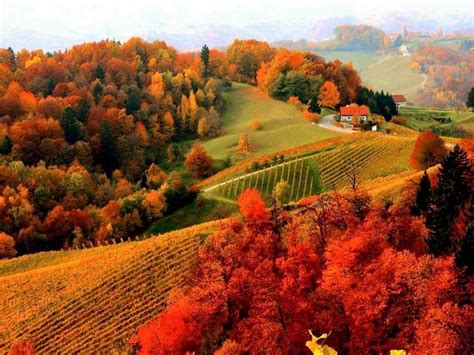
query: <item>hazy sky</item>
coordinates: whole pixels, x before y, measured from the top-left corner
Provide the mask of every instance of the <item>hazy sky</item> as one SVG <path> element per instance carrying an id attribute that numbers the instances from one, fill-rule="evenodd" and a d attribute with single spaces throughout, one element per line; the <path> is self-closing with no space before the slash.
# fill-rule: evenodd
<path id="1" fill-rule="evenodd" d="M 6 30 L 18 28 L 53 34 L 61 34 L 61 32 L 84 34 L 128 36 L 154 30 L 159 31 L 178 32 L 195 25 L 217 24 L 244 25 L 255 23 L 282 22 L 293 23 L 315 21 L 322 18 L 336 16 L 359 16 L 370 17 L 393 11 L 416 11 L 426 15 L 461 14 L 474 16 L 474 1 L 470 0 L 395 0 L 387 1 L 367 0 L 349 1 L 333 0 L 329 1 L 307 0 L 217 0 L 53 0 L 0 0 L 0 29 Z"/>

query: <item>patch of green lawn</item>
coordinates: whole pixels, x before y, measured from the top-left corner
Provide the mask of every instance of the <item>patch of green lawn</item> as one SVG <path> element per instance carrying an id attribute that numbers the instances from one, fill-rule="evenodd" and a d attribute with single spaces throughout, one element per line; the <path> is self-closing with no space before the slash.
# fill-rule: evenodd
<path id="1" fill-rule="evenodd" d="M 175 230 L 210 221 L 228 217 L 237 212 L 238 209 L 236 204 L 229 201 L 213 199 L 209 199 L 198 197 L 194 201 L 169 215 L 162 218 L 149 226 L 144 234 L 153 234 L 164 233 Z"/>
<path id="2" fill-rule="evenodd" d="M 226 93 L 227 107 L 223 115 L 223 128 L 226 133 L 221 136 L 202 142 L 204 149 L 215 159 L 225 159 L 228 155 L 233 156 L 233 160 L 237 160 L 262 155 L 305 144 L 334 137 L 337 133 L 326 130 L 316 125 L 311 124 L 303 118 L 301 113 L 293 106 L 270 97 L 257 88 L 249 85 L 234 83 L 232 88 Z M 242 157 L 237 154 L 236 149 L 240 134 L 248 132 L 253 150 L 248 156 Z M 263 129 L 256 131 L 249 126 L 252 119 L 257 119 L 262 123 Z"/>
<path id="3" fill-rule="evenodd" d="M 365 69 L 370 65 L 376 62 L 379 58 L 376 53 L 376 50 L 322 50 L 318 50 L 314 52 L 328 61 L 339 59 L 343 63 L 352 62 L 356 70 L 361 71 Z"/>
<path id="4" fill-rule="evenodd" d="M 446 109 L 429 108 L 416 106 L 407 106 L 399 109 L 400 116 L 408 118 L 408 127 L 420 131 L 425 130 L 433 126 L 437 126 L 443 124 L 433 118 L 439 118 L 448 117 L 452 120 L 450 124 L 458 125 L 468 130 L 473 130 L 472 124 L 474 121 L 474 113 L 466 110 Z"/>
<path id="5" fill-rule="evenodd" d="M 388 55 L 381 58 L 361 72 L 361 77 L 365 85 L 376 90 L 383 90 L 392 94 L 402 94 L 410 101 L 414 100 L 418 91 L 422 88 L 422 83 L 424 79 L 422 75 L 413 71 L 410 66 L 411 57 L 398 55 Z"/>

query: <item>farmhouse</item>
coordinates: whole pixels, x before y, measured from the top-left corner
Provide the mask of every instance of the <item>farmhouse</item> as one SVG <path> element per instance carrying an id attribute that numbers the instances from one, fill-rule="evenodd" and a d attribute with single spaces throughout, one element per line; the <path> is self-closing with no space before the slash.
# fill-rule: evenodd
<path id="1" fill-rule="evenodd" d="M 393 100 L 397 108 L 408 105 L 407 104 L 407 100 L 404 96 L 404 95 L 399 94 L 395 94 L 393 95 L 392 96 Z"/>
<path id="2" fill-rule="evenodd" d="M 410 56 L 410 52 L 408 48 L 405 44 L 402 44 L 400 47 L 400 54 L 403 56 Z"/>
<path id="3" fill-rule="evenodd" d="M 368 107 L 364 105 L 361 106 L 354 104 L 340 107 L 340 112 L 339 114 L 342 122 L 349 122 L 355 124 L 359 124 L 367 122 L 370 113 Z"/>

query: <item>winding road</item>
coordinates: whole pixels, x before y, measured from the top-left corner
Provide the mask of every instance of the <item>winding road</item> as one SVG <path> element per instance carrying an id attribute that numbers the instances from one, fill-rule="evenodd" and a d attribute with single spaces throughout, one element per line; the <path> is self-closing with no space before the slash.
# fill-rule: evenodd
<path id="1" fill-rule="evenodd" d="M 348 128 L 341 128 L 333 124 L 334 114 L 329 114 L 331 115 L 324 116 L 320 121 L 318 124 L 321 127 L 330 130 L 346 134 L 352 134 L 358 132 Z"/>

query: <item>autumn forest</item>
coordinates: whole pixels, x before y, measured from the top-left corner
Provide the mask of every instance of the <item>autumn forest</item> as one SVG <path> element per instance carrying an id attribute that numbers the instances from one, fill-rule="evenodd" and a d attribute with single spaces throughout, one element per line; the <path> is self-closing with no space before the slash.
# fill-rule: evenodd
<path id="1" fill-rule="evenodd" d="M 395 34 L 370 26 L 341 25 L 335 29 L 335 39 L 317 44 L 290 42 L 287 47 L 256 39 L 234 39 L 225 48 L 204 44 L 193 50 L 177 49 L 165 41 L 142 38 L 91 40 L 61 50 L 0 48 L 0 292 L 4 320 L 0 321 L 0 352 L 14 355 L 58 353 L 197 354 L 468 354 L 474 353 L 474 118 L 473 47 L 469 34 L 426 34 L 404 30 Z M 366 72 L 392 61 L 424 80 L 413 99 L 367 81 Z M 327 59 L 327 51 L 353 56 L 371 53 L 386 57 L 362 68 L 359 60 Z M 398 51 L 405 45 L 410 56 L 408 62 Z"/>

